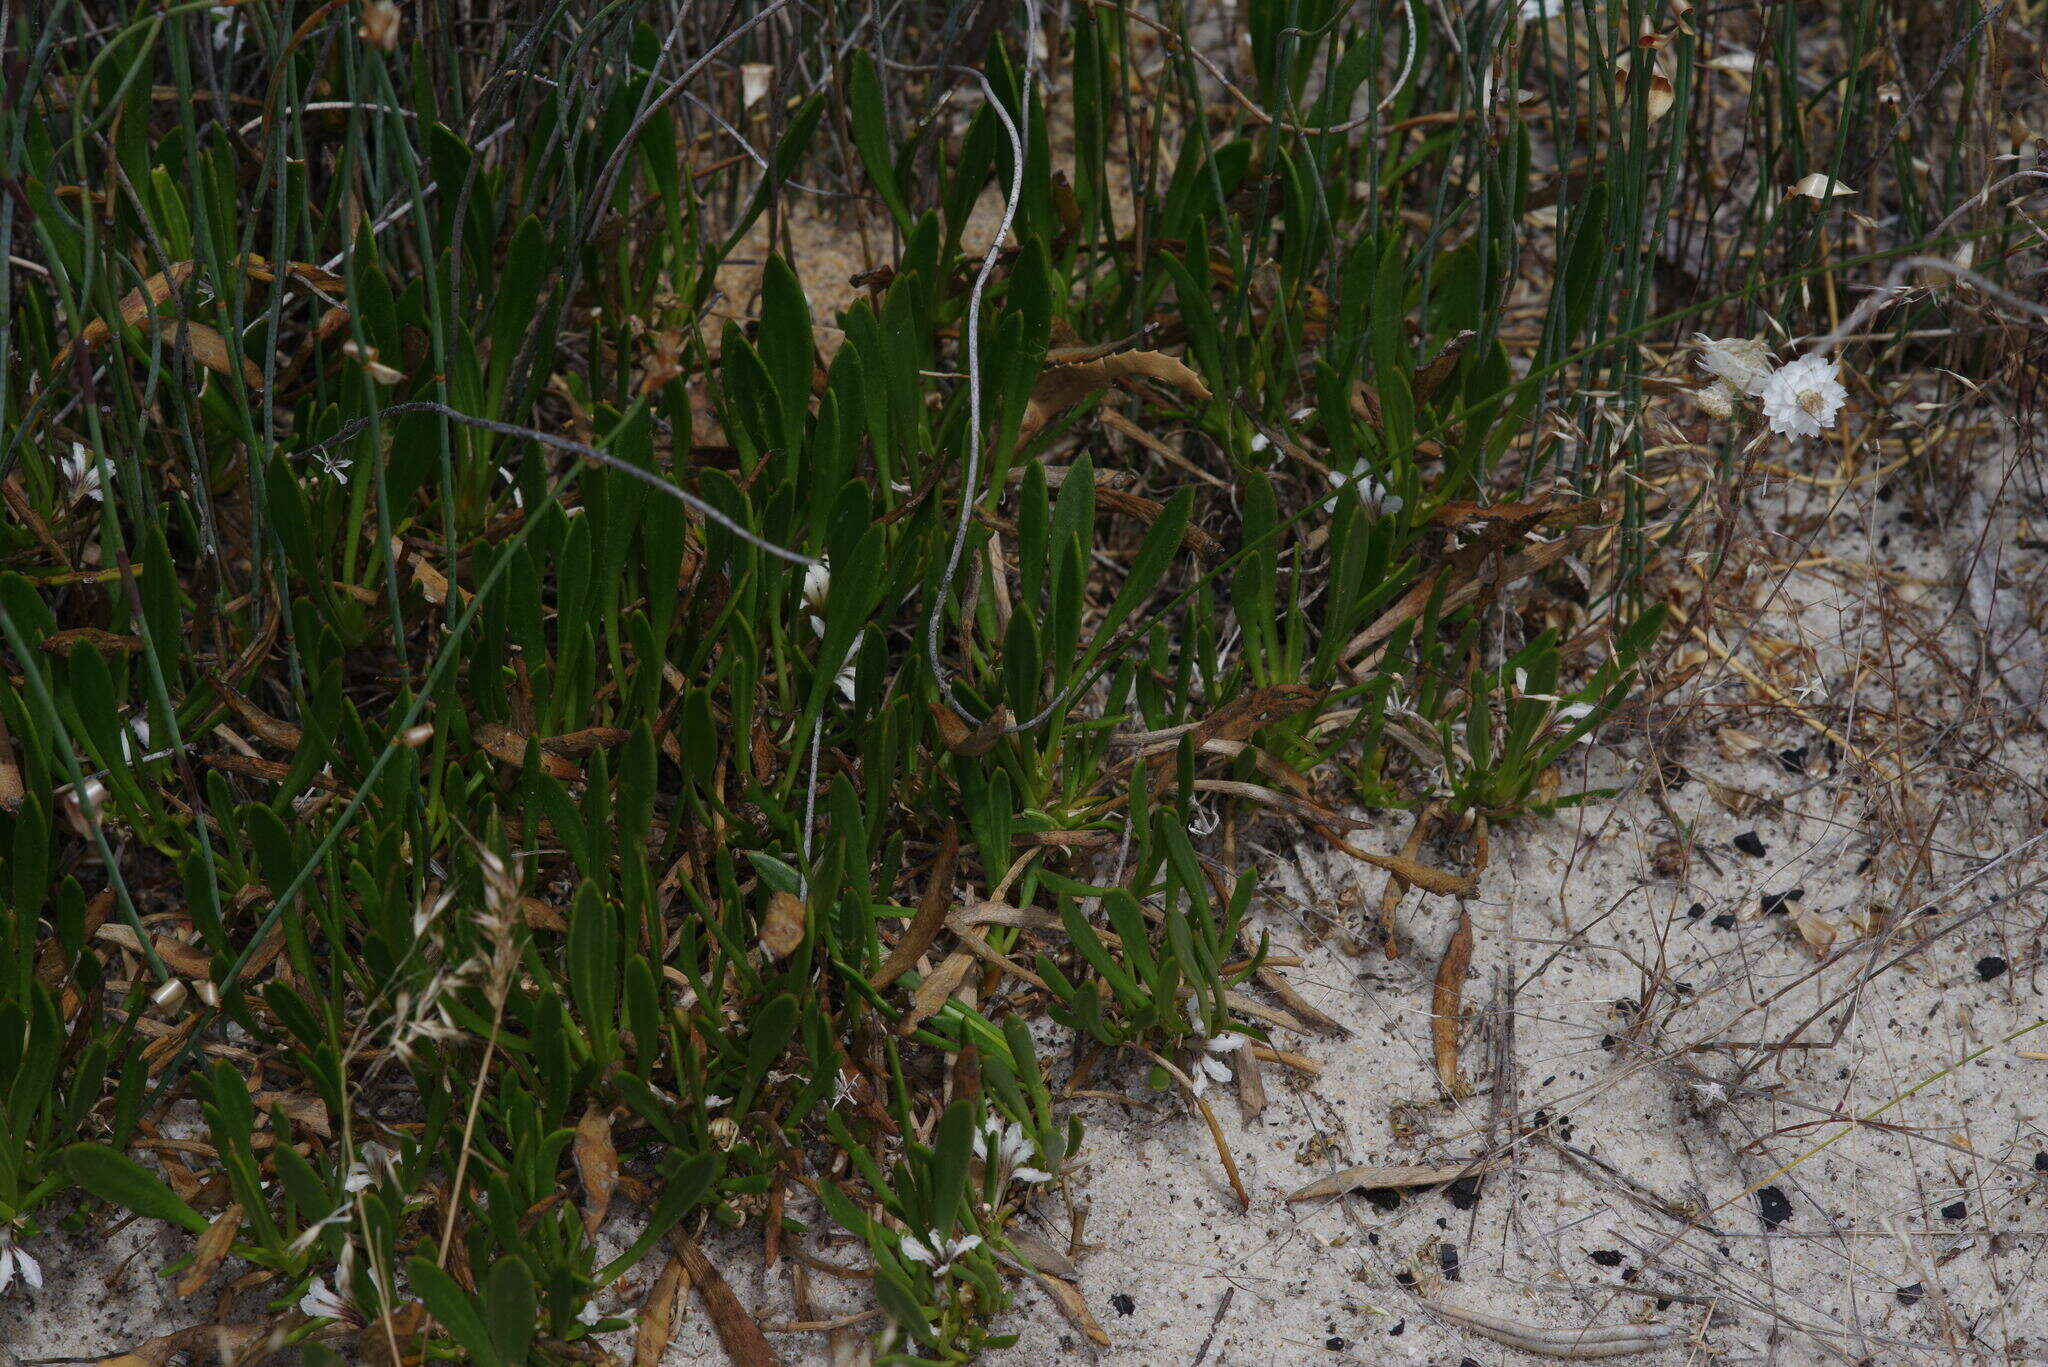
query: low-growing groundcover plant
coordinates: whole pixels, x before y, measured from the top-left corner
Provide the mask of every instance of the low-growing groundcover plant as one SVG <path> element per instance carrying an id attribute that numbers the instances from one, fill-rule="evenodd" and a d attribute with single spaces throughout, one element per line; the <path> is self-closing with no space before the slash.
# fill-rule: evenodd
<path id="1" fill-rule="evenodd" d="M 117 8 L 65 2 L 0 12 L 0 353 L 0 905 L 0 1297 L 34 1293 L 45 1237 L 139 1215 L 192 1236 L 162 1275 L 247 1352 L 591 1362 L 615 1287 L 641 1307 L 636 1354 L 658 1359 L 680 1280 L 696 1286 L 736 1361 L 774 1360 L 707 1255 L 747 1249 L 869 1281 L 881 1361 L 963 1361 L 994 1342 L 1013 1278 L 1032 1268 L 1094 1335 L 1082 1298 L 1011 1226 L 1085 1142 L 1061 1095 L 1112 1068 L 1182 1095 L 1237 1181 L 1211 1109 L 1232 1081 L 1251 1105 L 1272 1030 L 1314 1024 L 1250 927 L 1253 823 L 1288 822 L 1387 872 L 1389 894 L 1468 891 L 1488 825 L 1583 799 L 1559 763 L 1625 702 L 1661 621 L 1638 572 L 1668 528 L 1631 475 L 1644 449 L 1633 341 L 1680 331 L 1647 303 L 1681 168 L 1702 40 L 1686 4 L 1391 6 L 1249 0 L 1220 39 L 1179 7 L 1049 6 L 994 27 L 938 7 L 511 5 L 483 16 L 387 2 Z M 1816 207 L 1795 201 L 1754 226 L 1736 286 L 1814 270 Z M 1797 360 L 1752 394 L 1781 432 L 1826 427 L 1842 397 L 1833 369 Z M 866 254 L 851 300 L 807 253 L 822 222 Z"/>

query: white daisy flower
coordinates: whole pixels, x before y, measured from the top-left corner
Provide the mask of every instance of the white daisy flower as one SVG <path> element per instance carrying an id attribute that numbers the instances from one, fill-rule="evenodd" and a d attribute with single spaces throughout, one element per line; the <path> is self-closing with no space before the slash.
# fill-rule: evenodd
<path id="1" fill-rule="evenodd" d="M 27 1288 L 38 1291 L 44 1285 L 39 1262 L 15 1241 L 12 1231 L 0 1224 L 0 1294 L 4 1294 L 18 1275 Z"/>
<path id="2" fill-rule="evenodd" d="M 934 1277 L 944 1277 L 958 1259 L 981 1244 L 980 1236 L 971 1235 L 946 1239 L 935 1234 L 925 1238 L 906 1233 L 901 1239 L 900 1250 L 903 1256 L 909 1260 L 930 1266 Z"/>
<path id="3" fill-rule="evenodd" d="M 1815 354 L 1796 359 L 1773 374 L 1762 393 L 1762 408 L 1774 432 L 1789 437 L 1812 437 L 1833 426 L 1848 394 L 1838 378 L 1837 363 L 1831 358 Z"/>
<path id="4" fill-rule="evenodd" d="M 1693 337 L 1701 349 L 1700 365 L 1724 382 L 1732 391 L 1754 397 L 1762 394 L 1775 369 L 1769 349 L 1759 341 L 1746 338 L 1712 338 L 1697 332 Z"/>

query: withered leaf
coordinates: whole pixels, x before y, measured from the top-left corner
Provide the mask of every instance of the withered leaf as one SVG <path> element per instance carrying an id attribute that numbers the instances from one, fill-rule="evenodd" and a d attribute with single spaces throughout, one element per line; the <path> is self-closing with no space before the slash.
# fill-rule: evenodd
<path id="1" fill-rule="evenodd" d="M 1440 963 L 1433 986 L 1431 1029 L 1436 1069 L 1441 1083 L 1453 1097 L 1469 1096 L 1471 1089 L 1459 1072 L 1459 1039 L 1463 981 L 1471 958 L 1472 936 L 1469 916 L 1461 907 L 1457 926 Z"/>
<path id="2" fill-rule="evenodd" d="M 656 1277 L 641 1307 L 640 1321 L 636 1332 L 633 1359 L 634 1367 L 659 1367 L 671 1336 L 677 1296 L 684 1284 L 685 1270 L 681 1258 L 671 1255 L 660 1274 Z"/>
<path id="3" fill-rule="evenodd" d="M 1154 379 L 1198 400 L 1212 397 L 1201 377 L 1178 358 L 1156 350 L 1115 353 L 1098 359 L 1048 367 L 1039 372 L 1017 438 L 1020 449 L 1058 415 L 1088 395 L 1116 383 L 1139 377 Z"/>
<path id="4" fill-rule="evenodd" d="M 230 1204 L 208 1227 L 197 1241 L 191 1266 L 175 1287 L 179 1297 L 190 1297 L 203 1289 L 216 1273 L 230 1250 L 241 1225 L 243 1210 L 239 1204 Z"/>
<path id="5" fill-rule="evenodd" d="M 908 1035 L 932 1015 L 942 1008 L 958 989 L 975 961 L 975 956 L 965 952 L 955 952 L 921 982 L 913 995 L 910 1008 L 895 1027 L 898 1034 Z"/>
<path id="6" fill-rule="evenodd" d="M 1078 1288 L 1066 1280 L 1040 1272 L 1033 1272 L 1033 1277 L 1054 1299 L 1071 1322 L 1093 1343 L 1105 1347 L 1111 1345 L 1111 1339 L 1094 1318 Z"/>
<path id="7" fill-rule="evenodd" d="M 949 824 L 931 869 L 915 917 L 870 982 L 877 990 L 884 988 L 914 966 L 933 941 L 946 919 L 958 849 L 958 829 Z"/>
<path id="8" fill-rule="evenodd" d="M 1838 933 L 1838 927 L 1816 911 L 1801 906 L 1793 913 L 1792 922 L 1797 932 L 1817 958 L 1825 957 L 1832 947 Z"/>
<path id="9" fill-rule="evenodd" d="M 785 891 L 778 891 L 773 894 L 761 924 L 759 936 L 762 949 L 771 960 L 779 961 L 787 957 L 801 945 L 808 922 L 808 907 L 801 899 Z"/>
<path id="10" fill-rule="evenodd" d="M 1501 1165 L 1503 1160 L 1494 1159 L 1481 1163 L 1455 1163 L 1428 1165 L 1411 1165 L 1361 1166 L 1348 1169 L 1310 1183 L 1290 1193 L 1286 1199 L 1295 1202 L 1337 1195 L 1351 1190 L 1384 1190 L 1436 1185 L 1493 1171 Z"/>
<path id="11" fill-rule="evenodd" d="M 604 1221 L 619 1180 L 619 1161 L 612 1138 L 609 1111 L 593 1102 L 587 1108 L 576 1127 L 573 1148 L 574 1161 L 585 1193 L 583 1220 L 587 1236 L 594 1238 Z"/>
<path id="12" fill-rule="evenodd" d="M 735 1367 L 783 1367 L 782 1359 L 773 1350 L 754 1319 L 695 1243 L 680 1230 L 671 1230 L 668 1239 L 705 1308 L 722 1347 Z"/>

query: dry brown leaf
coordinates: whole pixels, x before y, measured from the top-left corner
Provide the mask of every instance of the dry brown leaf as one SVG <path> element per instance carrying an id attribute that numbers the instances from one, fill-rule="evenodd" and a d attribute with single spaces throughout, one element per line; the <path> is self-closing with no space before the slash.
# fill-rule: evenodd
<path id="1" fill-rule="evenodd" d="M 42 641 L 42 648 L 50 654 L 67 657 L 80 645 L 89 645 L 102 654 L 127 654 L 141 651 L 144 643 L 139 635 L 119 634 L 92 627 L 77 627 L 55 632 Z"/>
<path id="2" fill-rule="evenodd" d="M 586 728 L 556 736 L 540 738 L 544 751 L 570 758 L 580 758 L 597 749 L 612 749 L 624 745 L 633 734 L 627 729 L 600 726 Z"/>
<path id="3" fill-rule="evenodd" d="M 1468 895 L 1476 889 L 1477 878 L 1452 874 L 1403 856 L 1382 854 L 1362 849 L 1345 840 L 1325 823 L 1325 819 L 1311 818 L 1308 822 L 1310 829 L 1355 858 L 1398 875 L 1406 883 L 1440 895 Z M 1207 781 L 1197 780 L 1196 788 L 1201 789 Z"/>
<path id="4" fill-rule="evenodd" d="M 1801 906 L 1793 913 L 1792 922 L 1798 934 L 1818 958 L 1825 957 L 1832 947 L 1838 933 L 1838 927 L 1817 912 Z"/>
<path id="5" fill-rule="evenodd" d="M 295 751 L 301 742 L 303 734 L 300 728 L 273 717 L 236 690 L 217 672 L 208 670 L 206 677 L 209 684 L 244 727 L 266 742 L 283 749 Z"/>
<path id="6" fill-rule="evenodd" d="M 759 937 L 762 949 L 771 960 L 780 961 L 795 951 L 802 942 L 808 922 L 808 908 L 801 899 L 786 891 L 777 891 L 772 895 L 768 909 L 762 920 Z"/>
<path id="7" fill-rule="evenodd" d="M 567 919 L 560 909 L 542 900 L 528 896 L 520 899 L 520 910 L 525 923 L 530 927 L 557 932 L 567 932 Z"/>
<path id="8" fill-rule="evenodd" d="M 576 1125 L 573 1147 L 574 1160 L 585 1195 L 583 1219 L 587 1237 L 594 1239 L 606 1216 L 619 1180 L 619 1159 L 611 1136 L 611 1124 L 608 1110 L 592 1102 Z"/>
<path id="9" fill-rule="evenodd" d="M 1006 706 L 998 705 L 978 727 L 969 728 L 965 719 L 941 702 L 933 702 L 930 706 L 940 731 L 942 743 L 953 753 L 973 757 L 985 754 L 994 747 L 1012 720 L 1012 715 Z"/>
<path id="10" fill-rule="evenodd" d="M 1458 924 L 1440 963 L 1433 986 L 1431 1029 L 1436 1069 L 1441 1083 L 1452 1096 L 1461 1098 L 1470 1094 L 1471 1088 L 1459 1072 L 1459 1041 L 1463 982 L 1471 958 L 1472 936 L 1469 916 L 1461 906 Z"/>
<path id="11" fill-rule="evenodd" d="M 1734 761 L 1750 758 L 1764 749 L 1768 743 L 1765 739 L 1742 729 L 1730 726 L 1717 728 L 1714 734 L 1717 746 L 1724 758 Z"/>
<path id="12" fill-rule="evenodd" d="M 420 1302 L 410 1302 L 360 1329 L 356 1338 L 358 1356 L 365 1367 L 401 1367 L 412 1359 L 417 1346 L 415 1339 L 424 1317 L 424 1308 Z"/>
<path id="13" fill-rule="evenodd" d="M 262 1323 L 208 1324 L 190 1326 L 146 1341 L 127 1352 L 100 1361 L 97 1367 L 164 1367 L 175 1358 L 183 1357 L 190 1363 L 213 1362 L 249 1367 L 276 1352 L 286 1338 L 286 1328 Z"/>
<path id="14" fill-rule="evenodd" d="M 233 367 L 238 362 L 244 383 L 251 388 L 262 388 L 264 377 L 262 369 L 245 356 L 233 351 L 221 333 L 209 326 L 184 320 L 166 320 L 159 326 L 159 334 L 166 340 L 183 347 L 202 366 L 223 376 L 234 374 Z"/>
<path id="15" fill-rule="evenodd" d="M 949 824 L 931 869 L 916 915 L 870 983 L 877 989 L 883 989 L 915 965 L 929 947 L 946 920 L 958 850 L 958 829 Z"/>
<path id="16" fill-rule="evenodd" d="M 1016 1223 L 1004 1230 L 1004 1237 L 1022 1259 L 1018 1266 L 1071 1280 L 1078 1279 L 1079 1270 L 1069 1253 L 1039 1233 Z"/>
<path id="17" fill-rule="evenodd" d="M 1067 1318 L 1092 1342 L 1105 1348 L 1113 1342 L 1093 1316 L 1078 1288 L 1061 1278 L 1034 1271 L 1033 1278 L 1054 1298 Z"/>
<path id="18" fill-rule="evenodd" d="M 1358 1166 L 1314 1181 L 1288 1195 L 1287 1201 L 1296 1202 L 1331 1196 L 1354 1190 L 1384 1190 L 1436 1185 L 1493 1171 L 1501 1165 L 1503 1160 L 1494 1159 L 1481 1163 L 1470 1162 L 1427 1165 Z"/>
<path id="19" fill-rule="evenodd" d="M 1738 816 L 1747 815 L 1758 806 L 1760 799 L 1753 793 L 1721 783 L 1711 778 L 1704 778 L 1703 782 L 1709 794 L 1730 813 Z"/>
<path id="20" fill-rule="evenodd" d="M 783 1367 L 782 1359 L 773 1350 L 754 1319 L 695 1243 L 681 1230 L 671 1230 L 668 1238 L 712 1323 L 720 1343 L 734 1367 Z"/>
<path id="21" fill-rule="evenodd" d="M 181 1297 L 191 1297 L 204 1288 L 217 1272 L 232 1246 L 236 1235 L 240 1229 L 243 1210 L 239 1204 L 231 1204 L 211 1223 L 197 1241 L 191 1266 L 177 1285 L 176 1292 Z"/>
<path id="22" fill-rule="evenodd" d="M 1200 377 L 1178 358 L 1156 351 L 1121 352 L 1094 360 L 1050 366 L 1039 372 L 1016 442 L 1020 449 L 1058 415 L 1088 395 L 1116 383 L 1140 377 L 1157 380 L 1195 399 L 1206 400 L 1212 395 Z"/>
<path id="23" fill-rule="evenodd" d="M 932 1015 L 942 1008 L 958 989 L 975 961 L 975 955 L 957 950 L 921 982 L 913 995 L 909 1009 L 894 1028 L 899 1035 L 908 1035 Z"/>
<path id="24" fill-rule="evenodd" d="M 268 1113 L 275 1111 L 324 1140 L 333 1138 L 327 1108 L 319 1098 L 310 1094 L 278 1091 L 259 1091 L 251 1095 L 251 1103 L 259 1112 Z M 204 979 L 211 975 L 194 975 Z"/>
<path id="25" fill-rule="evenodd" d="M 527 750 L 527 737 L 500 723 L 490 722 L 478 726 L 471 732 L 475 743 L 488 754 L 504 763 L 523 767 Z M 543 770 L 559 781 L 581 781 L 582 775 L 580 768 L 566 759 L 550 753 L 543 746 L 540 757 Z"/>
<path id="26" fill-rule="evenodd" d="M 671 1336 L 678 1292 L 683 1288 L 686 1274 L 681 1259 L 672 1255 L 652 1285 L 642 1305 L 634 1346 L 633 1367 L 659 1367 Z"/>

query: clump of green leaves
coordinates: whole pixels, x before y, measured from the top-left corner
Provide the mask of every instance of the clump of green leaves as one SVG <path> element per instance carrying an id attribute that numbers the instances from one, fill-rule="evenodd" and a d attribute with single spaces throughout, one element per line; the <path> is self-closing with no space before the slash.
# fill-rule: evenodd
<path id="1" fill-rule="evenodd" d="M 1595 149 L 1482 100 L 1495 61 L 1549 80 L 1556 54 L 1518 41 L 1507 6 L 1477 6 L 1448 31 L 1408 10 L 1250 2 L 1247 88 L 1222 107 L 1190 41 L 1138 41 L 1175 17 L 1076 5 L 1050 68 L 1025 69 L 1017 33 L 990 43 L 984 99 L 949 102 L 952 77 L 873 59 L 911 41 L 900 17 L 761 13 L 728 30 L 630 5 L 486 35 L 419 10 L 393 48 L 339 9 L 296 31 L 258 7 L 120 19 L 74 3 L 11 44 L 0 218 L 0 377 L 0 889 L 0 1231 L 84 1227 L 100 1200 L 190 1231 L 194 1286 L 233 1260 L 263 1273 L 248 1298 L 358 1320 L 488 1364 L 584 1360 L 591 1300 L 681 1230 L 849 1231 L 867 1249 L 892 1361 L 960 1362 L 988 1345 L 1020 1252 L 1005 1226 L 1081 1145 L 1034 1030 L 1080 1038 L 1091 1067 L 1169 1057 L 1251 1029 L 1236 1006 L 1266 959 L 1248 924 L 1258 870 L 1225 865 L 1214 825 L 1433 803 L 1495 821 L 1554 809 L 1560 758 L 1623 704 L 1662 618 L 1635 608 L 1646 517 L 1624 479 L 1622 557 L 1541 627 L 1510 610 L 1531 544 L 1578 551 L 1603 518 L 1609 430 L 1585 407 L 1569 462 L 1537 426 L 1550 380 L 1618 365 L 1646 323 L 1652 172 L 1676 152 L 1633 84 Z M 797 232 L 817 189 L 870 208 L 863 293 L 833 308 Z M 1508 326 L 1539 195 L 1557 206 L 1553 281 L 1532 337 Z M 198 1105 L 208 1157 L 134 1157 L 177 1103 Z M 1657 7 L 1573 3 L 1598 47 Z M 985 255 L 979 205 L 1014 188 L 1011 237 Z M 750 103 L 742 67 L 775 82 Z"/>

